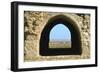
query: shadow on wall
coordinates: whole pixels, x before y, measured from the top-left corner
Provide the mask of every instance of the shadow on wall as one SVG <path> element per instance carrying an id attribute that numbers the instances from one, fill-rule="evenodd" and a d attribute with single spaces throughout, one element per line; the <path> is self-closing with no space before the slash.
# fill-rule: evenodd
<path id="1" fill-rule="evenodd" d="M 81 47 L 81 37 L 79 29 L 77 26 L 77 25 L 73 20 L 68 17 L 64 15 L 58 15 L 56 16 L 55 16 L 50 19 L 49 20 L 43 30 L 41 34 L 40 41 L 40 55 L 43 56 L 48 56 L 63 55 L 81 55 L 82 52 Z M 50 31 L 57 25 L 59 24 L 62 24 L 68 28 L 71 34 L 71 47 L 67 48 L 51 48 L 49 47 L 50 35 Z"/>

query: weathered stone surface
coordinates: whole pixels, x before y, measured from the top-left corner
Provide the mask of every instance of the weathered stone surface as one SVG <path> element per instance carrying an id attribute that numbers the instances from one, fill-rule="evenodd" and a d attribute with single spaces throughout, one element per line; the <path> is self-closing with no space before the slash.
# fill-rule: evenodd
<path id="1" fill-rule="evenodd" d="M 29 11 L 25 11 L 24 14 L 24 22 L 25 22 L 24 24 L 25 28 L 24 33 L 25 39 L 24 46 L 25 44 L 24 49 L 24 61 L 33 61 L 48 60 L 60 60 L 75 59 L 85 59 L 90 58 L 90 15 L 88 14 L 76 14 L 72 13 L 74 14 L 70 13 L 72 14 L 68 13 L 63 13 L 47 12 L 41 12 Z M 61 14 L 66 16 L 70 19 L 68 20 L 72 19 L 77 25 L 74 26 L 78 26 L 79 30 L 79 31 L 81 34 L 82 50 L 82 55 L 72 55 L 56 56 L 40 56 L 39 53 L 39 44 L 41 33 L 46 24 L 50 18 L 57 15 L 61 15 Z"/>

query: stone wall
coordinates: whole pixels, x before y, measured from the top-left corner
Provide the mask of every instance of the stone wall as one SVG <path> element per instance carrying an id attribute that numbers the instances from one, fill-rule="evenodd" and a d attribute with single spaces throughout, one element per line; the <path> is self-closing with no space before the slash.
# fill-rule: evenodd
<path id="1" fill-rule="evenodd" d="M 35 61 L 50 60 L 62 60 L 67 59 L 65 60 L 74 59 L 85 59 L 90 58 L 90 15 L 88 14 L 83 14 L 67 13 L 63 13 L 49 12 L 45 12 L 29 11 L 25 11 L 24 14 L 24 28 L 25 26 L 24 33 L 24 40 L 25 38 L 24 43 L 24 61 Z M 82 54 L 80 55 L 71 55 L 55 56 L 40 56 L 39 53 L 39 43 L 41 35 L 41 33 L 46 24 L 49 20 L 51 18 L 57 15 L 64 15 L 69 18 L 73 20 L 76 24 L 74 25 L 77 26 L 79 28 L 79 32 L 81 33 L 82 51 Z"/>

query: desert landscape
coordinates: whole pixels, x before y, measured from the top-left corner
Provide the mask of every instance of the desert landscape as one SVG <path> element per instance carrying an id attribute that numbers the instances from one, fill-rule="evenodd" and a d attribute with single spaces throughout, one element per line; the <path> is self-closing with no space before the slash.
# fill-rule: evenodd
<path id="1" fill-rule="evenodd" d="M 50 49 L 55 48 L 71 48 L 71 41 L 58 40 L 53 40 L 49 42 L 49 48 L 52 48 Z"/>

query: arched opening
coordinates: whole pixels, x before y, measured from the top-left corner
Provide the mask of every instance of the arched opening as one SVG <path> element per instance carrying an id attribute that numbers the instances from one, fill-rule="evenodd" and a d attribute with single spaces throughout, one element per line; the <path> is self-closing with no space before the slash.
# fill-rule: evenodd
<path id="1" fill-rule="evenodd" d="M 47 23 L 44 28 L 41 34 L 40 41 L 40 52 L 39 50 L 40 55 L 44 56 L 48 56 L 63 55 L 81 55 L 82 52 L 81 47 L 81 38 L 80 34 L 79 29 L 77 26 L 77 25 L 73 20 L 66 16 L 62 15 L 58 15 L 53 17 L 47 22 Z M 66 49 L 67 48 L 61 48 L 61 46 L 59 50 L 59 48 L 51 48 L 53 49 L 49 48 L 49 44 L 50 38 L 49 40 L 50 36 L 49 37 L 50 33 L 50 31 L 58 24 L 62 24 L 68 28 L 71 34 L 71 47 Z"/>
<path id="2" fill-rule="evenodd" d="M 56 25 L 51 29 L 49 37 L 49 48 L 60 48 L 58 49 L 63 48 L 71 48 L 71 34 L 69 29 L 63 24 L 58 24 Z"/>

